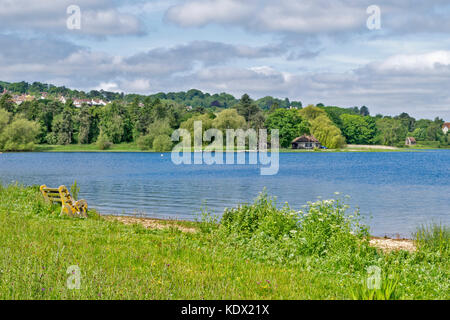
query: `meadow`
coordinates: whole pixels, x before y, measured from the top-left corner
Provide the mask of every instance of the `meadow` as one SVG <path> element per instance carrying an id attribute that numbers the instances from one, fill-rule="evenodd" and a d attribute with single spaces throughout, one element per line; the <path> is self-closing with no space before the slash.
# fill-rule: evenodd
<path id="1" fill-rule="evenodd" d="M 450 263 L 449 254 L 449 229 L 445 226 L 426 226 L 418 228 L 416 235 L 417 252 L 400 251 L 384 252 L 369 245 L 370 230 L 361 222 L 358 212 L 349 212 L 344 199 L 326 200 L 306 204 L 302 211 L 293 211 L 286 206 L 280 209 L 275 206 L 274 200 L 264 193 L 253 203 L 226 210 L 222 218 L 214 217 L 205 209 L 197 222 L 167 221 L 168 228 L 156 229 L 146 228 L 141 225 L 127 225 L 103 217 L 94 211 L 90 211 L 88 220 L 59 216 L 59 206 L 45 203 L 37 187 L 0 186 L 0 299 L 446 299 L 450 299 L 449 280 Z M 380 268 L 381 289 L 369 289 L 367 285 L 369 267 Z M 72 275 L 71 266 L 78 266 L 81 273 L 81 285 L 79 289 L 69 289 L 66 282 Z M 196 232 L 184 232 L 183 228 L 193 228 Z"/>

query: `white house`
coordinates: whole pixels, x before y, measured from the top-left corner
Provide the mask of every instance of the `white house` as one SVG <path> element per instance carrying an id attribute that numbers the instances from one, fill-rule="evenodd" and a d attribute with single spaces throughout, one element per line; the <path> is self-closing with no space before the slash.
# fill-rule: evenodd
<path id="1" fill-rule="evenodd" d="M 442 128 L 442 129 L 445 135 L 450 129 L 450 123 L 444 123 L 443 127 Z"/>

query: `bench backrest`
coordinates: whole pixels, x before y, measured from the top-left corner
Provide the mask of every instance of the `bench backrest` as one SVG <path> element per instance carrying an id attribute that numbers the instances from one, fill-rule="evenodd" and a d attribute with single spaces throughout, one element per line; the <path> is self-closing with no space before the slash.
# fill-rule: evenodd
<path id="1" fill-rule="evenodd" d="M 45 185 L 40 186 L 40 190 L 43 195 L 44 199 L 51 202 L 57 202 L 62 203 L 58 188 L 49 188 Z"/>
<path id="2" fill-rule="evenodd" d="M 72 204 L 73 203 L 73 199 L 68 190 L 66 186 L 61 186 L 58 188 L 48 188 L 45 184 L 40 187 L 41 192 L 46 200 L 52 202 L 56 202 L 60 203 L 64 205 L 66 203 Z"/>

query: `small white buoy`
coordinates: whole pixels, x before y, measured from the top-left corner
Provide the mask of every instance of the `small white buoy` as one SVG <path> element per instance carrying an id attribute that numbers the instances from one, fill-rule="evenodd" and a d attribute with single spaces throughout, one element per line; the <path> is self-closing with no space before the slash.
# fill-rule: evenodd
<path id="1" fill-rule="evenodd" d="M 161 153 L 161 157 L 164 157 L 163 153 L 162 155 Z"/>

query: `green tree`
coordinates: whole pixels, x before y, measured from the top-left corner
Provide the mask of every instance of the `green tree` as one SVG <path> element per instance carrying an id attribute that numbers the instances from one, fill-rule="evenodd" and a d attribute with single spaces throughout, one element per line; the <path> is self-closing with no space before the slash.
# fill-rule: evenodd
<path id="1" fill-rule="evenodd" d="M 128 140 L 129 136 L 132 136 L 129 125 L 127 122 L 127 116 L 126 109 L 120 104 L 114 101 L 113 103 L 102 108 L 102 111 L 100 119 L 100 127 L 103 132 L 108 136 L 112 143 L 117 144 L 122 142 Z"/>
<path id="2" fill-rule="evenodd" d="M 213 120 L 213 124 L 212 124 L 214 128 L 224 131 L 227 129 L 242 129 L 246 127 L 246 121 L 244 117 L 238 114 L 237 110 L 235 109 L 228 109 L 219 113 L 215 119 Z"/>
<path id="3" fill-rule="evenodd" d="M 280 145 L 285 148 L 289 147 L 294 139 L 304 134 L 309 134 L 309 123 L 301 117 L 298 111 L 294 109 L 278 109 L 273 112 L 269 114 L 266 120 L 266 128 L 270 130 L 279 129 Z"/>
<path id="4" fill-rule="evenodd" d="M 311 106 L 306 107 L 299 111 L 299 114 L 308 120 L 310 124 L 310 130 L 311 134 L 315 136 L 321 143 L 323 145 L 330 149 L 341 148 L 345 145 L 345 139 L 342 135 L 341 131 L 330 119 L 327 115 L 326 111 L 321 108 L 310 105 Z"/>
<path id="5" fill-rule="evenodd" d="M 149 150 L 154 148 L 154 142 L 157 137 L 163 136 L 167 136 L 169 137 L 172 133 L 172 129 L 169 124 L 168 119 L 164 120 L 158 120 L 151 124 L 148 129 L 148 134 L 140 137 L 137 140 L 138 147 L 142 150 Z"/>
<path id="6" fill-rule="evenodd" d="M 15 111 L 15 105 L 10 94 L 6 93 L 6 94 L 1 95 L 0 100 L 0 108 L 1 108 L 11 113 Z"/>
<path id="7" fill-rule="evenodd" d="M 367 116 L 365 117 L 357 115 L 344 114 L 341 115 L 342 125 L 342 132 L 346 139 L 348 143 L 353 144 L 373 144 L 377 133 L 375 121 L 371 117 Z"/>
<path id="8" fill-rule="evenodd" d="M 8 124 L 10 120 L 11 116 L 11 112 L 10 114 L 8 111 L 1 109 L 0 110 L 0 134 L 1 134 Z"/>
<path id="9" fill-rule="evenodd" d="M 240 115 L 244 117 L 246 121 L 249 121 L 252 117 L 253 116 L 258 113 L 262 111 L 261 110 L 258 106 L 248 95 L 249 94 L 244 94 L 237 105 L 236 104 L 236 108 L 239 114 Z"/>
<path id="10" fill-rule="evenodd" d="M 72 143 L 73 135 L 73 124 L 71 112 L 67 110 L 61 114 L 57 115 L 53 120 L 52 124 L 53 132 L 56 138 L 56 144 L 61 145 L 67 145 Z"/>
<path id="11" fill-rule="evenodd" d="M 96 144 L 99 149 L 102 150 L 106 150 L 110 149 L 113 144 L 110 140 L 106 133 L 103 132 L 103 130 L 100 130 L 100 133 L 98 137 L 97 138 Z"/>
<path id="12" fill-rule="evenodd" d="M 386 145 L 403 146 L 408 132 L 408 128 L 403 124 L 403 122 L 397 119 L 389 118 L 385 117 L 376 121 L 376 123 L 378 130 L 377 142 Z"/>
<path id="13" fill-rule="evenodd" d="M 84 106 L 82 106 L 78 115 L 78 117 L 79 130 L 78 131 L 78 143 L 83 144 L 88 144 L 92 142 L 93 132 L 93 118 L 88 107 Z"/>
<path id="14" fill-rule="evenodd" d="M 153 142 L 153 149 L 154 151 L 163 152 L 170 151 L 172 148 L 173 144 L 171 139 L 170 136 L 166 135 L 160 135 L 156 137 Z"/>
<path id="15" fill-rule="evenodd" d="M 194 145 L 194 123 L 200 120 L 202 124 L 202 128 L 201 137 L 197 137 L 202 141 L 203 141 L 202 137 L 203 137 L 206 130 L 213 128 L 213 120 L 209 114 L 202 114 L 204 115 L 199 115 L 192 117 L 181 124 L 179 128 L 187 130 L 190 132 L 192 138 L 191 140 L 191 144 Z"/>
<path id="16" fill-rule="evenodd" d="M 39 124 L 35 122 L 31 121 L 19 116 L 20 117 L 15 117 L 11 123 L 5 126 L 0 134 L 0 149 L 7 151 L 29 151 L 34 148 L 34 144 L 36 137 L 39 132 Z M 0 116 L 0 120 L 4 125 L 5 114 Z"/>
<path id="17" fill-rule="evenodd" d="M 311 126 L 310 132 L 321 142 L 322 146 L 323 145 L 330 149 L 341 148 L 345 146 L 345 139 L 342 134 L 339 128 L 335 126 L 331 120 L 325 115 L 321 115 L 312 120 L 309 121 Z"/>

